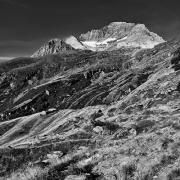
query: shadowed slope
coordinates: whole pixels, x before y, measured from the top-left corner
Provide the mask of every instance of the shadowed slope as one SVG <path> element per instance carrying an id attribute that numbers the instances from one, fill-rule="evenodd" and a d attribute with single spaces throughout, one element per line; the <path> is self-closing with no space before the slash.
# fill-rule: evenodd
<path id="1" fill-rule="evenodd" d="M 110 180 L 119 179 L 138 179 L 142 180 L 159 179 L 174 180 L 179 178 L 179 165 L 180 161 L 179 142 L 179 119 L 180 113 L 179 109 L 180 85 L 179 61 L 180 53 L 177 44 L 170 43 L 158 46 L 151 50 L 144 50 L 134 54 L 133 58 L 120 61 L 118 65 L 116 60 L 118 52 L 108 53 L 92 53 L 84 55 L 81 62 L 89 62 L 87 69 L 83 68 L 75 63 L 70 74 L 68 70 L 63 72 L 62 77 L 51 78 L 39 85 L 32 86 L 21 98 L 17 100 L 17 104 L 25 102 L 29 105 L 28 96 L 33 99 L 38 92 L 44 92 L 47 96 L 48 100 L 51 96 L 51 86 L 56 90 L 57 95 L 59 90 L 63 95 L 61 90 L 69 86 L 75 87 L 76 91 L 65 100 L 64 104 L 72 108 L 61 110 L 62 101 L 55 111 L 48 111 L 48 108 L 42 108 L 42 112 L 22 117 L 25 110 L 19 111 L 18 118 L 0 123 L 1 135 L 0 139 L 1 149 L 0 148 L 1 162 L 5 165 L 0 168 L 1 176 L 8 177 L 12 179 L 20 173 L 23 174 L 30 171 L 37 172 L 41 172 L 35 179 L 88 179 L 106 179 Z M 34 101 L 31 105 L 40 104 L 39 101 Z M 85 85 L 83 88 L 79 87 L 84 81 Z M 71 62 L 69 66 L 75 61 L 71 56 Z M 25 168 L 26 172 L 16 168 Z M 88 73 L 93 71 L 92 77 Z M 90 81 L 86 84 L 88 78 L 90 76 Z M 100 97 L 100 103 L 96 100 Z M 38 171 L 32 171 L 36 167 Z M 101 103 L 107 105 L 96 105 Z M 88 71 L 87 75 L 83 73 Z M 81 59 L 79 55 L 77 59 Z M 87 105 L 95 105 L 85 107 Z M 107 93 L 105 96 L 103 92 Z"/>

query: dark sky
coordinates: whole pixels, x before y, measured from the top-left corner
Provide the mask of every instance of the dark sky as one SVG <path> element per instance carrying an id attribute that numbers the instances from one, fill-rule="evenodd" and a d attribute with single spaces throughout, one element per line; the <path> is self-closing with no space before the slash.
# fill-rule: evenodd
<path id="1" fill-rule="evenodd" d="M 99 28 L 110 23 L 110 22 L 117 21 L 141 23 L 145 24 L 150 30 L 155 32 L 167 39 L 171 38 L 180 33 L 180 0 L 0 0 L 0 57 L 8 57 L 27 56 L 31 54 L 47 40 L 56 37 L 66 37 L 71 34 L 76 35 L 89 30 Z"/>

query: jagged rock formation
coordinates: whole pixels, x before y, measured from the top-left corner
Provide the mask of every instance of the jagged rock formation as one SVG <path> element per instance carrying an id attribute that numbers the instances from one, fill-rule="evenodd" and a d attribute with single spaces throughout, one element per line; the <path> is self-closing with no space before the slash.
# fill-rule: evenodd
<path id="1" fill-rule="evenodd" d="M 82 41 L 101 41 L 110 37 L 113 38 L 119 38 L 121 39 L 127 36 L 132 29 L 135 25 L 134 23 L 118 22 L 114 22 L 112 23 L 111 23 L 107 26 L 106 26 L 101 29 L 97 30 L 93 30 L 81 35 L 80 35 L 79 39 Z"/>
<path id="2" fill-rule="evenodd" d="M 93 51 L 110 51 L 119 49 L 123 47 L 134 48 L 152 48 L 157 45 L 161 43 L 166 42 L 160 37 L 154 33 L 149 31 L 143 24 L 139 24 L 120 22 L 114 22 L 98 30 L 93 30 L 81 35 L 77 38 L 73 36 L 68 37 L 64 40 L 60 40 L 56 39 L 50 41 L 38 50 L 32 57 L 45 56 L 43 55 L 51 54 L 55 54 L 63 51 L 75 49 L 85 50 L 85 49 Z"/>
<path id="3" fill-rule="evenodd" d="M 164 40 L 156 34 L 151 32 L 142 24 L 137 24 L 121 22 L 114 22 L 107 26 L 106 26 L 99 30 L 93 30 L 87 33 L 80 36 L 80 39 L 85 46 L 90 49 L 95 51 L 112 50 L 118 49 L 122 47 L 133 47 L 148 48 L 152 48 L 156 45 L 164 42 Z"/>
<path id="4" fill-rule="evenodd" d="M 74 48 L 70 45 L 68 44 L 64 41 L 60 39 L 52 39 L 43 46 L 36 52 L 31 56 L 34 57 L 39 57 L 44 56 L 50 54 L 56 54 L 61 52 L 73 50 Z"/>

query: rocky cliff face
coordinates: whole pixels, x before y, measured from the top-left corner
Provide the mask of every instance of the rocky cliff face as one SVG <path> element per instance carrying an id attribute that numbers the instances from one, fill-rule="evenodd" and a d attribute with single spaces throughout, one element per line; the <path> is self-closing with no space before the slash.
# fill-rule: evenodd
<path id="1" fill-rule="evenodd" d="M 142 24 L 138 24 L 119 22 L 114 22 L 107 26 L 106 26 L 99 30 L 93 30 L 85 34 L 82 34 L 80 37 L 81 42 L 83 43 L 85 47 L 94 51 L 114 50 L 118 49 L 122 47 L 129 47 L 134 48 L 132 47 L 147 48 L 153 48 L 154 46 L 159 44 L 165 42 L 163 39 L 156 34 L 151 32 Z"/>
<path id="2" fill-rule="evenodd" d="M 107 26 L 106 26 L 101 29 L 97 30 L 93 30 L 81 35 L 80 35 L 79 39 L 82 41 L 101 41 L 110 37 L 113 38 L 120 38 L 120 39 L 127 36 L 132 29 L 135 25 L 134 23 L 118 22 L 114 22 L 112 23 L 111 23 Z"/>
<path id="3" fill-rule="evenodd" d="M 119 49 L 123 47 L 134 48 L 143 48 L 145 49 L 152 48 L 157 45 L 161 43 L 166 42 L 163 39 L 156 34 L 149 31 L 143 24 L 139 24 L 120 22 L 114 22 L 98 30 L 93 30 L 81 35 L 77 38 L 73 36 L 68 37 L 64 40 L 60 40 L 56 39 L 50 41 L 38 50 L 32 57 L 45 56 L 43 55 L 52 54 L 56 54 L 63 51 L 68 51 L 73 49 L 97 51 L 110 51 Z"/>
<path id="4" fill-rule="evenodd" d="M 56 54 L 61 52 L 73 50 L 74 48 L 70 45 L 68 44 L 64 41 L 60 39 L 53 39 L 48 42 L 33 54 L 32 57 L 40 57 L 50 54 Z"/>

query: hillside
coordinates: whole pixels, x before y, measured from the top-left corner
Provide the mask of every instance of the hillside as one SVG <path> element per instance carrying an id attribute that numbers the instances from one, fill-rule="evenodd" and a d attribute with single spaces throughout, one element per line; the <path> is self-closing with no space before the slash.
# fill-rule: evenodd
<path id="1" fill-rule="evenodd" d="M 180 158 L 179 143 L 180 91 L 180 45 L 176 40 L 159 44 L 152 48 L 124 47 L 112 50 L 100 51 L 69 49 L 47 55 L 28 58 L 20 58 L 1 63 L 0 68 L 0 174 L 1 179 L 18 180 L 121 180 L 176 180 L 180 178 Z M 69 42 L 77 45 L 73 37 Z"/>

